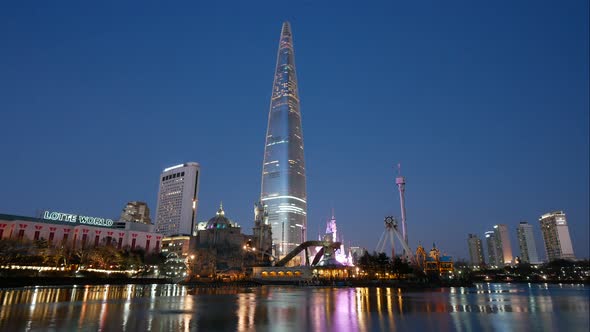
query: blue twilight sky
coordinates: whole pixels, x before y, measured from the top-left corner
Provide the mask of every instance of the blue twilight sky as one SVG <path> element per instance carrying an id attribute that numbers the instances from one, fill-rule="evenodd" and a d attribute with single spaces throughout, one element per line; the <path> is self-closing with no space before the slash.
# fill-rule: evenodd
<path id="1" fill-rule="evenodd" d="M 393 166 L 400 161 L 407 180 L 407 210 L 410 245 L 437 243 L 443 251 L 458 257 L 467 257 L 466 233 L 482 234 L 496 223 L 508 223 L 513 237 L 513 253 L 519 255 L 515 229 L 522 219 L 534 224 L 539 250 L 543 252 L 538 217 L 548 211 L 565 210 L 577 257 L 589 256 L 589 1 L 432 1 L 337 2 L 309 1 L 178 1 L 157 2 L 3 1 L 0 7 L 0 212 L 30 216 L 44 209 L 116 218 L 127 200 L 147 201 L 154 216 L 160 171 L 165 167 L 187 161 L 198 161 L 202 168 L 198 220 L 210 219 L 222 199 L 227 214 L 251 233 L 254 202 L 258 199 L 268 109 L 281 24 L 285 19 L 292 23 L 303 122 L 308 194 L 308 237 L 316 237 L 334 206 L 340 232 L 346 244 L 360 245 L 373 250 L 383 230 L 383 216 L 400 214 Z"/>

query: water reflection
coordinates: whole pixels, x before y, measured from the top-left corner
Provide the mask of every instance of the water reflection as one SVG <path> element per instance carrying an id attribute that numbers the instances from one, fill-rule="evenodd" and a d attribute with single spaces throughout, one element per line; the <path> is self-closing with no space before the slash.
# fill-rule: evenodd
<path id="1" fill-rule="evenodd" d="M 319 331 L 435 330 L 444 331 L 456 330 L 465 331 L 494 330 L 515 331 L 564 329 L 565 330 L 587 330 L 588 322 L 590 288 L 581 285 L 481 284 L 473 288 L 456 288 L 409 292 L 396 288 L 315 288 L 275 287 L 198 289 L 175 285 L 146 285 L 59 287 L 35 287 L 0 291 L 0 330 L 12 331 L 31 330 L 170 331 L 220 330 L 243 331 L 279 331 L 296 330 Z"/>

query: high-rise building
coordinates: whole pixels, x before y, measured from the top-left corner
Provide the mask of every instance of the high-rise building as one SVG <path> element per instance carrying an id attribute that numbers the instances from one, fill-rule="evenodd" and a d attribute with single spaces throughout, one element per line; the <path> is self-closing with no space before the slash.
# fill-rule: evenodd
<path id="1" fill-rule="evenodd" d="M 497 252 L 496 239 L 496 235 L 494 231 L 486 231 L 485 233 L 486 243 L 488 250 L 488 261 L 490 266 L 493 266 L 498 267 L 502 265 L 500 263 L 501 261 L 500 257 Z"/>
<path id="2" fill-rule="evenodd" d="M 299 96 L 298 91 L 292 34 L 289 23 L 285 22 L 282 26 L 268 120 L 261 186 L 261 201 L 267 208 L 269 222 L 272 228 L 273 243 L 275 256 L 279 258 L 283 257 L 306 239 L 307 209 L 306 182 L 303 138 Z M 293 259 L 292 263 L 297 264 L 301 262 L 301 257 Z"/>
<path id="3" fill-rule="evenodd" d="M 198 203 L 198 196 L 200 167 L 198 163 L 192 162 L 186 163 L 166 168 L 160 176 L 160 183 L 156 214 L 156 232 L 169 236 L 182 235 L 194 235 L 196 231 L 196 219 Z"/>
<path id="4" fill-rule="evenodd" d="M 543 214 L 539 219 L 543 236 L 547 258 L 550 261 L 558 259 L 575 259 L 573 248 L 565 213 L 562 210 Z"/>
<path id="5" fill-rule="evenodd" d="M 137 201 L 132 201 L 127 203 L 121 214 L 119 221 L 130 222 L 134 222 L 147 224 L 151 224 L 150 211 L 146 203 Z"/>
<path id="6" fill-rule="evenodd" d="M 521 262 L 529 263 L 533 264 L 537 264 L 541 263 L 539 258 L 533 232 L 533 226 L 526 222 L 520 222 L 517 228 L 517 235 L 519 243 L 520 254 L 521 254 L 520 258 Z"/>
<path id="7" fill-rule="evenodd" d="M 507 225 L 503 224 L 494 225 L 495 238 L 496 244 L 496 252 L 498 259 L 498 266 L 511 265 L 513 261 L 513 257 L 510 239 L 509 231 Z"/>
<path id="8" fill-rule="evenodd" d="M 483 253 L 482 241 L 477 235 L 473 234 L 468 234 L 468 245 L 471 263 L 472 266 L 476 266 L 480 267 L 485 264 Z"/>

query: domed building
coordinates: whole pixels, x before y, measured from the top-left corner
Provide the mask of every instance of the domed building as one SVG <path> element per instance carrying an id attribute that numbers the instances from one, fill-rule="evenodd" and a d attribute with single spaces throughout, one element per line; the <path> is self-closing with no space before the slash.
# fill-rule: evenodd
<path id="1" fill-rule="evenodd" d="M 235 269 L 242 269 L 244 251 L 243 246 L 248 241 L 249 237 L 241 233 L 241 228 L 238 224 L 227 217 L 221 203 L 215 216 L 208 220 L 202 229 L 197 232 L 195 256 L 193 270 L 194 274 L 202 276 L 208 276 L 221 274 L 225 271 Z"/>
<path id="2" fill-rule="evenodd" d="M 216 229 L 239 228 L 240 226 L 236 223 L 235 223 L 225 216 L 225 211 L 223 210 L 223 206 L 221 202 L 220 205 L 215 217 L 211 218 L 207 223 L 205 227 L 206 230 L 215 229 Z"/>

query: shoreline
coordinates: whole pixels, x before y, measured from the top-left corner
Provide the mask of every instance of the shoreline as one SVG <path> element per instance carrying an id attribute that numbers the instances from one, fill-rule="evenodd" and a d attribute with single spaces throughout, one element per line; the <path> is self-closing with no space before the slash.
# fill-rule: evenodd
<path id="1" fill-rule="evenodd" d="M 136 284 L 140 285 L 151 284 L 171 284 L 175 283 L 171 279 L 159 278 L 135 278 L 115 277 L 111 278 L 91 277 L 0 277 L 0 290 L 8 288 L 15 288 L 39 286 L 53 286 L 57 287 L 62 286 L 66 286 L 103 285 L 117 285 Z"/>
<path id="2" fill-rule="evenodd" d="M 176 282 L 172 279 L 160 278 L 95 277 L 36 277 L 0 277 L 0 290 L 38 286 L 43 287 L 58 287 L 94 285 L 127 285 L 176 284 L 193 288 L 224 288 L 273 286 L 316 287 L 368 287 L 372 288 L 389 287 L 399 288 L 408 291 L 455 287 L 474 287 L 476 283 L 491 283 L 485 282 L 458 281 L 450 282 L 443 281 L 431 282 L 423 282 L 396 280 L 341 280 L 335 281 L 324 280 L 315 282 L 301 281 L 264 281 L 248 279 L 227 282 L 221 281 L 186 281 Z M 501 282 L 493 281 L 492 283 L 507 283 L 522 284 L 526 283 L 539 284 L 579 284 L 588 285 L 588 282 L 582 282 L 574 280 L 553 281 L 535 282 L 519 281 Z"/>

